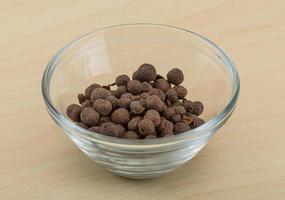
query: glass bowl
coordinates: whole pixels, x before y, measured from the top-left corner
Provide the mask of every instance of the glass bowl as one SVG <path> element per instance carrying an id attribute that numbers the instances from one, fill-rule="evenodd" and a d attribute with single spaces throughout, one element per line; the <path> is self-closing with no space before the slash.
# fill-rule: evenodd
<path id="1" fill-rule="evenodd" d="M 237 102 L 239 91 L 239 77 L 233 62 L 221 48 L 201 35 L 187 30 L 171 26 L 155 24 L 127 24 L 103 28 L 80 37 L 69 43 L 56 53 L 48 64 L 44 72 L 42 82 L 42 89 L 43 97 L 50 115 L 53 119 L 85 154 L 111 172 L 124 177 L 139 179 L 158 177 L 179 167 L 191 159 L 202 149 L 217 130 L 223 126 L 232 113 Z M 199 127 L 183 133 L 166 138 L 143 140 L 135 140 L 110 137 L 92 132 L 81 128 L 71 121 L 65 114 L 65 110 L 68 105 L 77 102 L 77 94 L 83 92 L 86 86 L 92 83 L 107 84 L 113 82 L 116 76 L 120 74 L 130 74 L 143 63 L 153 64 L 157 69 L 158 73 L 164 75 L 173 67 L 178 67 L 184 72 L 185 80 L 183 84 L 189 90 L 187 98 L 194 100 L 201 100 L 206 108 L 202 116 L 207 122 Z"/>

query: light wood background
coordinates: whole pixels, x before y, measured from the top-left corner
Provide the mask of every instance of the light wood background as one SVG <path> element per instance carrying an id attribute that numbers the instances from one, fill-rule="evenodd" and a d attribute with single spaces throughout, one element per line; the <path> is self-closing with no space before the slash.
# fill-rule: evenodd
<path id="1" fill-rule="evenodd" d="M 0 149 L 0 199 L 94 199 L 98 200 L 113 199 L 159 199 L 226 200 L 230 199 L 263 200 L 274 199 L 279 200 L 285 198 L 285 95 L 285 0 L 243 0 L 239 1 L 213 0 L 200 1 L 196 0 L 113 0 L 104 1 L 98 0 L 56 0 L 52 1 L 36 0 L 23 1 L 19 0 L 0 0 Z M 236 111 L 228 122 L 202 151 L 199 155 L 183 167 L 158 179 L 142 181 L 134 181 L 114 176 L 83 155 L 70 140 L 52 121 L 45 110 L 40 89 L 41 76 L 45 66 L 53 54 L 66 43 L 82 34 L 105 26 L 132 22 L 148 22 L 168 24 L 193 30 L 211 39 L 222 46 L 232 57 L 240 73 L 241 81 L 241 93 Z"/>

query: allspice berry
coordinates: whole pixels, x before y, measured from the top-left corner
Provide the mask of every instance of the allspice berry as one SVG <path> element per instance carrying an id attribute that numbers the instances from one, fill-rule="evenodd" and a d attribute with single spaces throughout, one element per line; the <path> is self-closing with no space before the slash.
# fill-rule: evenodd
<path id="1" fill-rule="evenodd" d="M 126 97 L 121 97 L 119 100 L 118 98 L 117 105 L 119 107 L 128 109 L 130 105 L 130 104 L 132 101 L 130 98 Z"/>
<path id="2" fill-rule="evenodd" d="M 116 80 L 115 81 L 115 82 L 118 87 L 121 86 L 126 86 L 127 84 L 130 80 L 129 76 L 124 74 L 122 75 L 117 76 Z"/>
<path id="3" fill-rule="evenodd" d="M 174 127 L 174 134 L 177 134 L 190 130 L 191 128 L 189 125 L 183 122 L 179 122 L 175 124 Z"/>
<path id="4" fill-rule="evenodd" d="M 157 88 L 155 88 L 151 89 L 148 93 L 151 95 L 158 95 L 156 96 L 161 97 L 159 98 L 163 101 L 165 101 L 165 97 L 166 99 L 165 94 L 165 93 L 161 90 Z"/>
<path id="5" fill-rule="evenodd" d="M 182 83 L 184 79 L 184 76 L 181 70 L 177 68 L 174 68 L 168 72 L 167 75 L 167 80 L 171 83 L 175 85 L 178 85 Z"/>
<path id="6" fill-rule="evenodd" d="M 191 124 L 193 121 L 193 117 L 191 113 L 185 113 L 182 117 L 181 121 L 189 125 L 191 125 Z"/>
<path id="7" fill-rule="evenodd" d="M 147 139 L 154 139 L 158 137 L 155 135 L 148 135 L 144 138 Z"/>
<path id="8" fill-rule="evenodd" d="M 174 124 L 170 121 L 165 118 L 161 118 L 161 123 L 159 125 L 157 129 L 160 133 L 164 131 L 165 130 L 173 131 L 174 127 Z"/>
<path id="9" fill-rule="evenodd" d="M 85 96 L 88 100 L 89 99 L 91 98 L 91 94 L 94 89 L 101 87 L 99 84 L 94 83 L 94 84 L 89 85 L 85 90 Z"/>
<path id="10" fill-rule="evenodd" d="M 138 134 L 134 131 L 129 131 L 125 132 L 122 136 L 122 138 L 131 139 L 138 139 L 139 138 Z"/>
<path id="11" fill-rule="evenodd" d="M 171 130 L 166 129 L 168 130 L 163 130 L 160 134 L 159 136 L 165 138 L 163 137 L 168 137 L 174 135 L 173 131 Z"/>
<path id="12" fill-rule="evenodd" d="M 182 115 L 186 113 L 186 109 L 182 106 L 177 106 L 173 107 L 173 108 L 176 114 Z"/>
<path id="13" fill-rule="evenodd" d="M 100 127 L 96 126 L 92 126 L 94 127 L 91 127 L 87 130 L 97 133 L 101 133 L 101 131 Z"/>
<path id="14" fill-rule="evenodd" d="M 178 101 L 174 102 L 171 104 L 171 107 L 182 106 L 183 106 L 182 102 Z"/>
<path id="15" fill-rule="evenodd" d="M 86 99 L 85 95 L 81 93 L 79 94 L 78 95 L 78 100 L 81 105 Z"/>
<path id="16" fill-rule="evenodd" d="M 115 137 L 120 137 L 124 134 L 126 130 L 125 129 L 122 125 L 111 123 L 113 122 L 108 122 L 104 124 L 100 127 L 101 131 L 102 134 Z"/>
<path id="17" fill-rule="evenodd" d="M 187 90 L 184 86 L 178 85 L 177 85 L 172 89 L 174 89 L 179 99 L 184 99 L 187 95 Z"/>
<path id="18" fill-rule="evenodd" d="M 89 129 L 89 127 L 84 124 L 85 123 L 79 122 L 75 124 L 84 129 Z"/>
<path id="19" fill-rule="evenodd" d="M 130 120 L 130 115 L 127 109 L 123 108 L 119 108 L 117 109 L 111 114 L 111 118 L 112 122 L 116 123 L 117 124 L 123 124 L 121 125 L 127 124 Z"/>
<path id="20" fill-rule="evenodd" d="M 95 102 L 95 100 L 100 99 L 104 99 L 109 96 L 111 95 L 110 91 L 106 89 L 102 88 L 97 88 L 93 90 L 91 94 L 91 98 L 92 102 Z"/>
<path id="21" fill-rule="evenodd" d="M 105 123 L 110 122 L 111 122 L 111 118 L 108 116 L 104 116 L 100 117 L 98 122 L 97 125 L 100 126 Z"/>
<path id="22" fill-rule="evenodd" d="M 194 114 L 198 116 L 202 114 L 204 109 L 204 107 L 202 103 L 203 102 L 198 101 L 194 101 L 192 104 L 193 109 L 192 112 Z"/>
<path id="23" fill-rule="evenodd" d="M 146 100 L 146 105 L 148 109 L 153 109 L 159 111 L 157 112 L 162 112 L 164 110 L 165 106 L 164 102 L 162 102 L 160 98 L 156 95 L 153 95 L 149 96 Z"/>
<path id="24" fill-rule="evenodd" d="M 140 81 L 134 80 L 132 80 L 128 82 L 127 86 L 127 90 L 131 93 L 135 95 L 137 95 L 141 93 L 142 91 L 142 85 Z"/>
<path id="25" fill-rule="evenodd" d="M 140 116 L 134 116 L 128 123 L 128 130 L 134 131 L 138 129 L 138 124 L 142 119 L 142 117 Z"/>
<path id="26" fill-rule="evenodd" d="M 141 114 L 143 113 L 145 109 L 141 104 L 139 100 L 135 100 L 137 101 L 133 101 L 130 103 L 130 107 L 132 114 Z"/>
<path id="27" fill-rule="evenodd" d="M 147 82 L 143 82 L 141 88 L 142 86 L 142 91 L 145 92 L 151 91 L 150 90 L 154 87 L 150 86 L 152 85 Z"/>
<path id="28" fill-rule="evenodd" d="M 159 79 L 154 82 L 154 87 L 159 89 L 164 92 L 166 92 L 169 88 L 170 90 L 171 86 L 170 83 L 166 80 L 162 78 Z"/>
<path id="29" fill-rule="evenodd" d="M 80 114 L 82 110 L 82 109 L 79 105 L 73 104 L 72 104 L 68 106 L 66 110 L 66 113 L 69 118 L 73 121 L 75 122 L 79 122 L 80 120 Z"/>
<path id="30" fill-rule="evenodd" d="M 139 122 L 138 127 L 139 133 L 143 136 L 152 135 L 156 135 L 156 132 L 155 127 L 152 121 L 148 119 L 143 119 L 143 120 Z"/>
<path id="31" fill-rule="evenodd" d="M 171 117 L 171 121 L 174 123 L 180 122 L 181 120 L 181 115 L 177 114 L 175 114 Z"/>
<path id="32" fill-rule="evenodd" d="M 94 110 L 98 112 L 101 116 L 106 116 L 110 114 L 112 110 L 112 105 L 108 100 L 104 99 L 99 99 L 95 100 L 95 101 L 93 105 Z"/>
<path id="33" fill-rule="evenodd" d="M 193 110 L 193 106 L 192 101 L 185 99 L 183 99 L 182 104 L 185 108 L 187 112 L 192 112 Z"/>
<path id="34" fill-rule="evenodd" d="M 202 119 L 194 115 L 191 117 L 193 117 L 193 121 L 190 126 L 191 126 L 192 130 L 193 129 L 200 126 L 206 122 Z"/>
<path id="35" fill-rule="evenodd" d="M 119 98 L 124 94 L 127 93 L 127 87 L 125 86 L 119 86 L 115 91 L 115 95 L 118 99 Z"/>
<path id="36" fill-rule="evenodd" d="M 128 92 L 124 94 L 120 97 L 123 98 L 128 98 L 133 99 L 133 97 L 134 95 L 130 93 L 129 94 Z"/>
<path id="37" fill-rule="evenodd" d="M 118 99 L 114 96 L 109 96 L 105 99 L 107 100 L 112 104 L 112 108 L 113 110 L 117 108 L 117 103 Z"/>
<path id="38" fill-rule="evenodd" d="M 140 98 L 146 99 L 146 98 L 150 96 L 150 94 L 146 92 L 144 92 L 140 94 Z"/>
<path id="39" fill-rule="evenodd" d="M 156 77 L 156 70 L 154 66 L 150 64 L 144 63 L 146 64 L 141 65 L 139 68 L 137 74 L 138 72 L 138 79 L 143 82 L 144 81 L 148 81 L 146 82 L 153 81 L 154 81 Z"/>
<path id="40" fill-rule="evenodd" d="M 171 88 L 172 89 L 168 89 L 165 94 L 167 99 L 168 99 L 172 102 L 174 102 L 178 101 L 178 96 L 175 90 Z"/>
<path id="41" fill-rule="evenodd" d="M 88 108 L 84 108 L 81 113 L 80 116 L 81 121 L 86 125 L 90 127 L 94 126 L 98 123 L 99 119 L 99 115 L 93 108 L 87 107 Z"/>
<path id="42" fill-rule="evenodd" d="M 159 112 L 153 109 L 150 110 L 148 110 L 145 114 L 143 118 L 144 119 L 148 119 L 152 121 L 155 127 L 158 127 L 160 125 L 161 121 L 161 117 L 159 113 L 157 113 Z"/>
<path id="43" fill-rule="evenodd" d="M 93 105 L 92 101 L 87 99 L 87 100 L 84 101 L 81 105 L 82 109 L 86 108 L 87 107 L 93 107 Z"/>
<path id="44" fill-rule="evenodd" d="M 163 110 L 162 115 L 168 119 L 172 119 L 171 118 L 175 113 L 175 111 L 173 107 L 170 107 L 166 108 Z"/>

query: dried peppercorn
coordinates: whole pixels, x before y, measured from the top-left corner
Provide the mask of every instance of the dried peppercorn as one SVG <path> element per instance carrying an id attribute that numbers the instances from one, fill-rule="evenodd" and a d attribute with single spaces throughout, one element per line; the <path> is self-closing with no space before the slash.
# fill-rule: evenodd
<path id="1" fill-rule="evenodd" d="M 178 134 L 184 132 L 185 132 L 191 129 L 191 127 L 187 124 L 183 122 L 179 122 L 175 124 L 174 127 L 174 134 Z"/>
<path id="2" fill-rule="evenodd" d="M 166 99 L 165 95 L 162 90 L 158 89 L 159 88 L 155 88 L 151 89 L 148 93 L 151 95 L 158 95 L 156 96 L 161 97 L 159 98 L 163 101 L 165 101 L 165 97 Z"/>
<path id="3" fill-rule="evenodd" d="M 101 131 L 100 127 L 96 126 L 92 126 L 94 127 L 91 127 L 87 130 L 97 133 L 101 133 Z"/>
<path id="4" fill-rule="evenodd" d="M 187 95 L 187 90 L 184 86 L 178 85 L 177 85 L 173 88 L 177 94 L 178 98 L 180 99 L 184 99 Z"/>
<path id="5" fill-rule="evenodd" d="M 173 107 L 169 107 L 165 109 L 164 109 L 162 113 L 162 115 L 168 119 L 172 119 L 171 118 L 175 113 L 175 111 Z"/>
<path id="6" fill-rule="evenodd" d="M 141 93 L 142 91 L 142 86 L 141 82 L 140 82 L 136 80 L 132 80 L 128 82 L 127 86 L 127 90 L 131 93 L 135 95 L 137 95 Z"/>
<path id="7" fill-rule="evenodd" d="M 168 137 L 174 135 L 173 131 L 171 130 L 170 130 L 166 129 L 168 130 L 163 130 L 160 134 L 159 136 L 162 137 Z"/>
<path id="8" fill-rule="evenodd" d="M 138 124 L 142 119 L 142 117 L 140 116 L 134 116 L 128 123 L 128 130 L 134 131 L 138 129 Z"/>
<path id="9" fill-rule="evenodd" d="M 156 75 L 156 70 L 153 65 L 145 63 L 146 64 L 142 64 L 139 68 L 137 74 L 139 80 L 143 82 L 144 81 L 148 81 L 146 82 L 153 81 L 154 81 L 156 77 L 157 73 Z"/>
<path id="10" fill-rule="evenodd" d="M 148 109 L 153 109 L 159 111 L 157 112 L 162 112 L 164 110 L 165 106 L 165 105 L 157 95 L 153 95 L 149 96 L 146 100 L 146 105 Z"/>
<path id="11" fill-rule="evenodd" d="M 152 121 L 155 127 L 158 127 L 160 125 L 161 121 L 161 117 L 159 113 L 157 113 L 159 112 L 153 109 L 150 110 L 148 110 L 145 114 L 143 118 L 144 119 L 148 119 Z"/>
<path id="12" fill-rule="evenodd" d="M 84 101 L 81 105 L 82 109 L 86 108 L 87 107 L 93 107 L 93 105 L 92 101 L 87 99 L 87 100 Z"/>
<path id="13" fill-rule="evenodd" d="M 192 104 L 193 110 L 192 108 L 192 113 L 198 116 L 202 114 L 204 109 L 204 108 L 203 104 L 199 101 L 194 101 Z"/>
<path id="14" fill-rule="evenodd" d="M 173 131 L 174 127 L 174 124 L 170 121 L 165 118 L 161 118 L 161 122 L 158 127 L 157 129 L 160 133 L 166 130 Z"/>
<path id="15" fill-rule="evenodd" d="M 176 114 L 182 115 L 186 113 L 186 109 L 182 106 L 177 106 L 173 107 L 173 108 Z"/>
<path id="16" fill-rule="evenodd" d="M 90 127 L 94 126 L 98 123 L 99 119 L 99 115 L 93 108 L 87 107 L 88 108 L 84 108 L 81 113 L 80 116 L 81 121 L 86 125 Z"/>
<path id="17" fill-rule="evenodd" d="M 114 96 L 109 96 L 105 99 L 107 100 L 111 103 L 112 107 L 113 110 L 117 108 L 117 103 L 118 99 Z"/>
<path id="18" fill-rule="evenodd" d="M 110 114 L 112 110 L 112 105 L 108 100 L 104 99 L 99 99 L 95 100 L 95 101 L 93 105 L 94 110 L 98 112 L 101 116 L 106 116 Z"/>
<path id="19" fill-rule="evenodd" d="M 171 117 L 171 121 L 174 123 L 180 122 L 181 120 L 181 115 L 179 114 L 175 114 Z"/>
<path id="20" fill-rule="evenodd" d="M 200 126 L 206 122 L 202 119 L 194 115 L 191 117 L 193 117 L 193 121 L 190 126 L 191 126 L 192 130 L 193 129 Z"/>
<path id="21" fill-rule="evenodd" d="M 72 104 L 68 106 L 66 110 L 66 113 L 69 118 L 75 122 L 79 122 L 80 120 L 80 114 L 82 110 L 82 109 L 79 105 L 73 104 Z"/>
<path id="22" fill-rule="evenodd" d="M 146 99 L 146 98 L 150 96 L 150 94 L 146 92 L 144 92 L 140 94 L 140 98 Z"/>
<path id="23" fill-rule="evenodd" d="M 143 136 L 152 135 L 156 135 L 156 132 L 155 127 L 152 121 L 148 119 L 144 119 L 140 121 L 138 125 L 138 129 L 140 134 Z"/>
<path id="24" fill-rule="evenodd" d="M 119 107 L 128 109 L 130 105 L 130 104 L 132 101 L 130 98 L 126 97 L 121 97 L 119 100 L 118 98 L 117 105 Z"/>
<path id="25" fill-rule="evenodd" d="M 127 124 L 130 120 L 130 115 L 127 109 L 123 108 L 119 108 L 117 109 L 111 114 L 111 118 L 112 122 L 116 123 L 117 124 L 124 124 L 122 125 Z"/>
<path id="26" fill-rule="evenodd" d="M 89 129 L 89 127 L 84 124 L 85 123 L 79 122 L 75 124 L 79 125 L 78 126 L 84 129 Z"/>
<path id="27" fill-rule="evenodd" d="M 170 83 L 166 80 L 162 78 L 159 79 L 158 78 L 155 82 L 154 80 L 154 87 L 159 89 L 164 92 L 166 92 L 169 88 L 170 90 L 171 86 Z"/>
<path id="28" fill-rule="evenodd" d="M 93 102 L 98 99 L 104 99 L 109 96 L 111 95 L 110 91 L 106 89 L 102 88 L 97 88 L 93 90 L 91 94 L 91 98 L 92 102 Z"/>
<path id="29" fill-rule="evenodd" d="M 94 83 L 94 84 L 89 85 L 85 90 L 85 96 L 88 100 L 89 99 L 91 98 L 91 94 L 94 89 L 101 87 L 99 84 Z"/>
<path id="30" fill-rule="evenodd" d="M 78 100 L 81 105 L 86 99 L 85 95 L 81 93 L 79 94 L 78 95 Z"/>
<path id="31" fill-rule="evenodd" d="M 124 94 L 127 92 L 127 87 L 125 86 L 120 86 L 116 89 L 115 94 L 115 95 L 118 99 L 119 98 Z"/>
<path id="32" fill-rule="evenodd" d="M 152 85 L 147 82 L 143 82 L 141 86 L 143 92 L 147 92 L 151 90 L 153 88 Z"/>
<path id="33" fill-rule="evenodd" d="M 111 122 L 111 118 L 108 116 L 103 116 L 101 117 L 100 117 L 97 125 L 100 126 L 105 123 L 110 122 Z"/>
<path id="34" fill-rule="evenodd" d="M 193 117 L 191 113 L 185 113 L 182 117 L 181 121 L 189 125 L 191 125 L 191 124 L 193 121 Z"/>
<path id="35" fill-rule="evenodd" d="M 192 101 L 185 99 L 183 99 L 182 104 L 185 108 L 187 112 L 192 112 L 193 110 L 193 106 Z"/>
<path id="36" fill-rule="evenodd" d="M 184 81 L 184 76 L 181 70 L 177 68 L 174 68 L 168 72 L 167 75 L 167 80 L 171 83 L 175 85 L 179 85 L 180 84 Z"/>
<path id="37" fill-rule="evenodd" d="M 141 101 L 135 100 L 137 101 L 132 101 L 130 104 L 130 109 L 132 114 L 141 114 L 143 113 L 145 109 L 140 102 Z"/>
<path id="38" fill-rule="evenodd" d="M 138 71 L 134 71 L 132 75 L 132 79 L 135 80 L 139 80 L 139 78 Z"/>
<path id="39" fill-rule="evenodd" d="M 129 76 L 124 74 L 122 75 L 117 76 L 116 80 L 115 81 L 115 82 L 118 87 L 121 86 L 126 86 L 127 84 L 130 80 Z"/>
<path id="40" fill-rule="evenodd" d="M 144 138 L 147 139 L 154 139 L 158 137 L 155 135 L 148 135 Z"/>
<path id="41" fill-rule="evenodd" d="M 138 139 L 139 138 L 138 134 L 134 131 L 129 131 L 125 132 L 122 136 L 123 138 L 130 139 Z"/>

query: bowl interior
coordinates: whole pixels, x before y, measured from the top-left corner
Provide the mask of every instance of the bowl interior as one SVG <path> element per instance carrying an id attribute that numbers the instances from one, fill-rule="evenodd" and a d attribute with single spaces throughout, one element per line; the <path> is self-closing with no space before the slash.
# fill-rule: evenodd
<path id="1" fill-rule="evenodd" d="M 205 120 L 209 120 L 222 111 L 229 101 L 232 94 L 232 76 L 223 55 L 211 44 L 196 34 L 175 28 L 162 26 L 140 25 L 134 25 L 130 26 L 121 26 L 109 28 L 94 32 L 78 39 L 67 46 L 55 56 L 54 65 L 50 82 L 50 96 L 53 104 L 58 111 L 65 115 L 65 109 L 69 104 L 77 102 L 77 93 L 84 93 L 85 88 L 91 83 L 108 84 L 114 82 L 115 77 L 120 74 L 127 74 L 131 76 L 133 72 L 143 63 L 148 63 L 152 64 L 157 68 L 157 72 L 164 76 L 172 67 L 178 67 L 184 72 L 185 80 L 183 84 L 188 90 L 188 98 L 194 101 L 199 100 L 203 102 L 205 106 L 205 110 L 202 116 Z"/>

